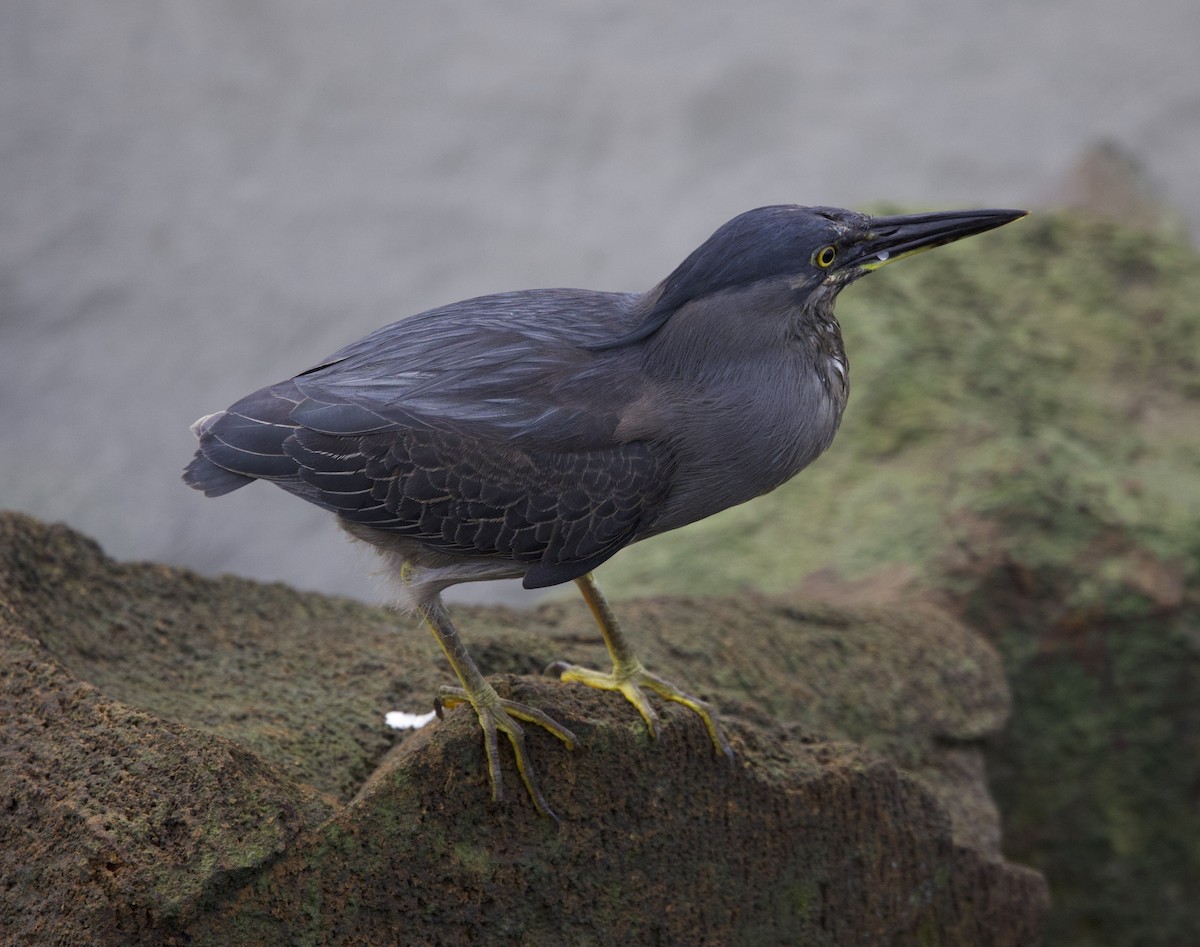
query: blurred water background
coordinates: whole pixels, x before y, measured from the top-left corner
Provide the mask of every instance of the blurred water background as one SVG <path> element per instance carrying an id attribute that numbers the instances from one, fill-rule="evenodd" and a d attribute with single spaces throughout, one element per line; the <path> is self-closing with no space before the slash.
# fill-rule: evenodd
<path id="1" fill-rule="evenodd" d="M 0 506 L 67 523 L 99 539 L 110 554 L 236 574 L 377 600 L 386 590 L 368 574 L 374 560 L 344 539 L 326 514 L 263 485 L 212 502 L 182 486 L 178 473 L 193 451 L 189 422 L 260 386 L 289 376 L 370 329 L 431 306 L 478 294 L 539 286 L 646 290 L 728 217 L 754 206 L 782 202 L 901 207 L 1052 206 L 1069 201 L 1084 157 L 1105 141 L 1130 158 L 1194 237 L 1200 230 L 1200 5 L 1194 0 L 1057 0 L 896 0 L 892 3 L 692 0 L 688 3 L 519 0 L 507 4 L 202 0 L 9 0 L 0 7 Z"/>

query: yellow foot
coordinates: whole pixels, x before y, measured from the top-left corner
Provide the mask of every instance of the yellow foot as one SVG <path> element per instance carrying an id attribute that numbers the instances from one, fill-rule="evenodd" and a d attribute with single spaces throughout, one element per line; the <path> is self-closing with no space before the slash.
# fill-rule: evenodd
<path id="1" fill-rule="evenodd" d="M 517 719 L 540 726 L 565 743 L 568 749 L 574 749 L 578 741 L 573 733 L 539 710 L 517 702 L 501 698 L 490 686 L 473 701 L 464 688 L 443 686 L 438 689 L 435 708 L 440 719 L 443 709 L 465 703 L 473 706 L 484 734 L 489 777 L 494 800 L 499 801 L 503 798 L 503 785 L 500 765 L 497 732 L 503 730 L 512 745 L 519 774 L 537 811 L 543 815 L 559 821 L 537 788 L 532 767 L 526 751 L 524 732 Z"/>
<path id="2" fill-rule="evenodd" d="M 714 745 L 715 752 L 730 761 L 734 760 L 734 754 L 711 707 L 707 703 L 684 692 L 669 682 L 647 671 L 638 662 L 632 667 L 607 673 L 563 662 L 555 662 L 546 668 L 546 673 L 559 674 L 562 681 L 580 683 L 602 690 L 619 691 L 641 714 L 652 737 L 657 738 L 659 731 L 658 715 L 647 699 L 644 689 L 651 690 L 665 699 L 680 703 L 695 712 L 703 721 Z"/>

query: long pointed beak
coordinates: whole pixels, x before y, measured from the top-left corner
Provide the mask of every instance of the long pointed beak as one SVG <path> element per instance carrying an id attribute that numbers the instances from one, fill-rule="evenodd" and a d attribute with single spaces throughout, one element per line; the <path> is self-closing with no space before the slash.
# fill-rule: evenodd
<path id="1" fill-rule="evenodd" d="M 879 217 L 871 219 L 869 234 L 843 256 L 839 268 L 854 267 L 869 271 L 899 259 L 970 236 L 990 230 L 1025 216 L 1027 211 L 990 209 L 985 210 L 940 212 L 936 213 Z"/>

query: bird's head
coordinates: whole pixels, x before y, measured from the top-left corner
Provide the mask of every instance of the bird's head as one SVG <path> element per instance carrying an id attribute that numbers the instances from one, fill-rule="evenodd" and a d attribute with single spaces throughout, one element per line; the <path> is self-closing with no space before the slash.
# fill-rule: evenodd
<path id="1" fill-rule="evenodd" d="M 717 293 L 745 288 L 766 280 L 782 280 L 803 298 L 823 286 L 836 290 L 863 275 L 886 264 L 1002 225 L 1026 215 L 1021 210 L 978 210 L 875 217 L 840 208 L 775 205 L 750 210 L 725 223 L 684 260 L 656 290 L 651 307 L 634 331 L 602 347 L 614 347 L 645 339 L 663 325 L 673 312 L 688 302 Z M 820 294 L 828 301 L 833 294 Z"/>
<path id="2" fill-rule="evenodd" d="M 775 205 L 750 210 L 725 223 L 667 278 L 661 298 L 671 298 L 673 305 L 726 289 L 782 277 L 799 286 L 833 282 L 843 284 L 887 263 L 994 228 L 1026 215 L 1022 210 L 976 210 L 875 217 L 840 208 Z"/>

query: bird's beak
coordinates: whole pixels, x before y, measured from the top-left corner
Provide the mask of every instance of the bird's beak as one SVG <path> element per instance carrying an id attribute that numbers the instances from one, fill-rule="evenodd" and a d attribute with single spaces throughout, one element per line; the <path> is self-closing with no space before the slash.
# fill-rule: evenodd
<path id="1" fill-rule="evenodd" d="M 838 269 L 854 267 L 866 271 L 874 270 L 886 264 L 963 238 L 990 230 L 1025 216 L 1026 210 L 989 210 L 959 211 L 880 217 L 872 218 L 867 236 L 844 253 Z"/>

